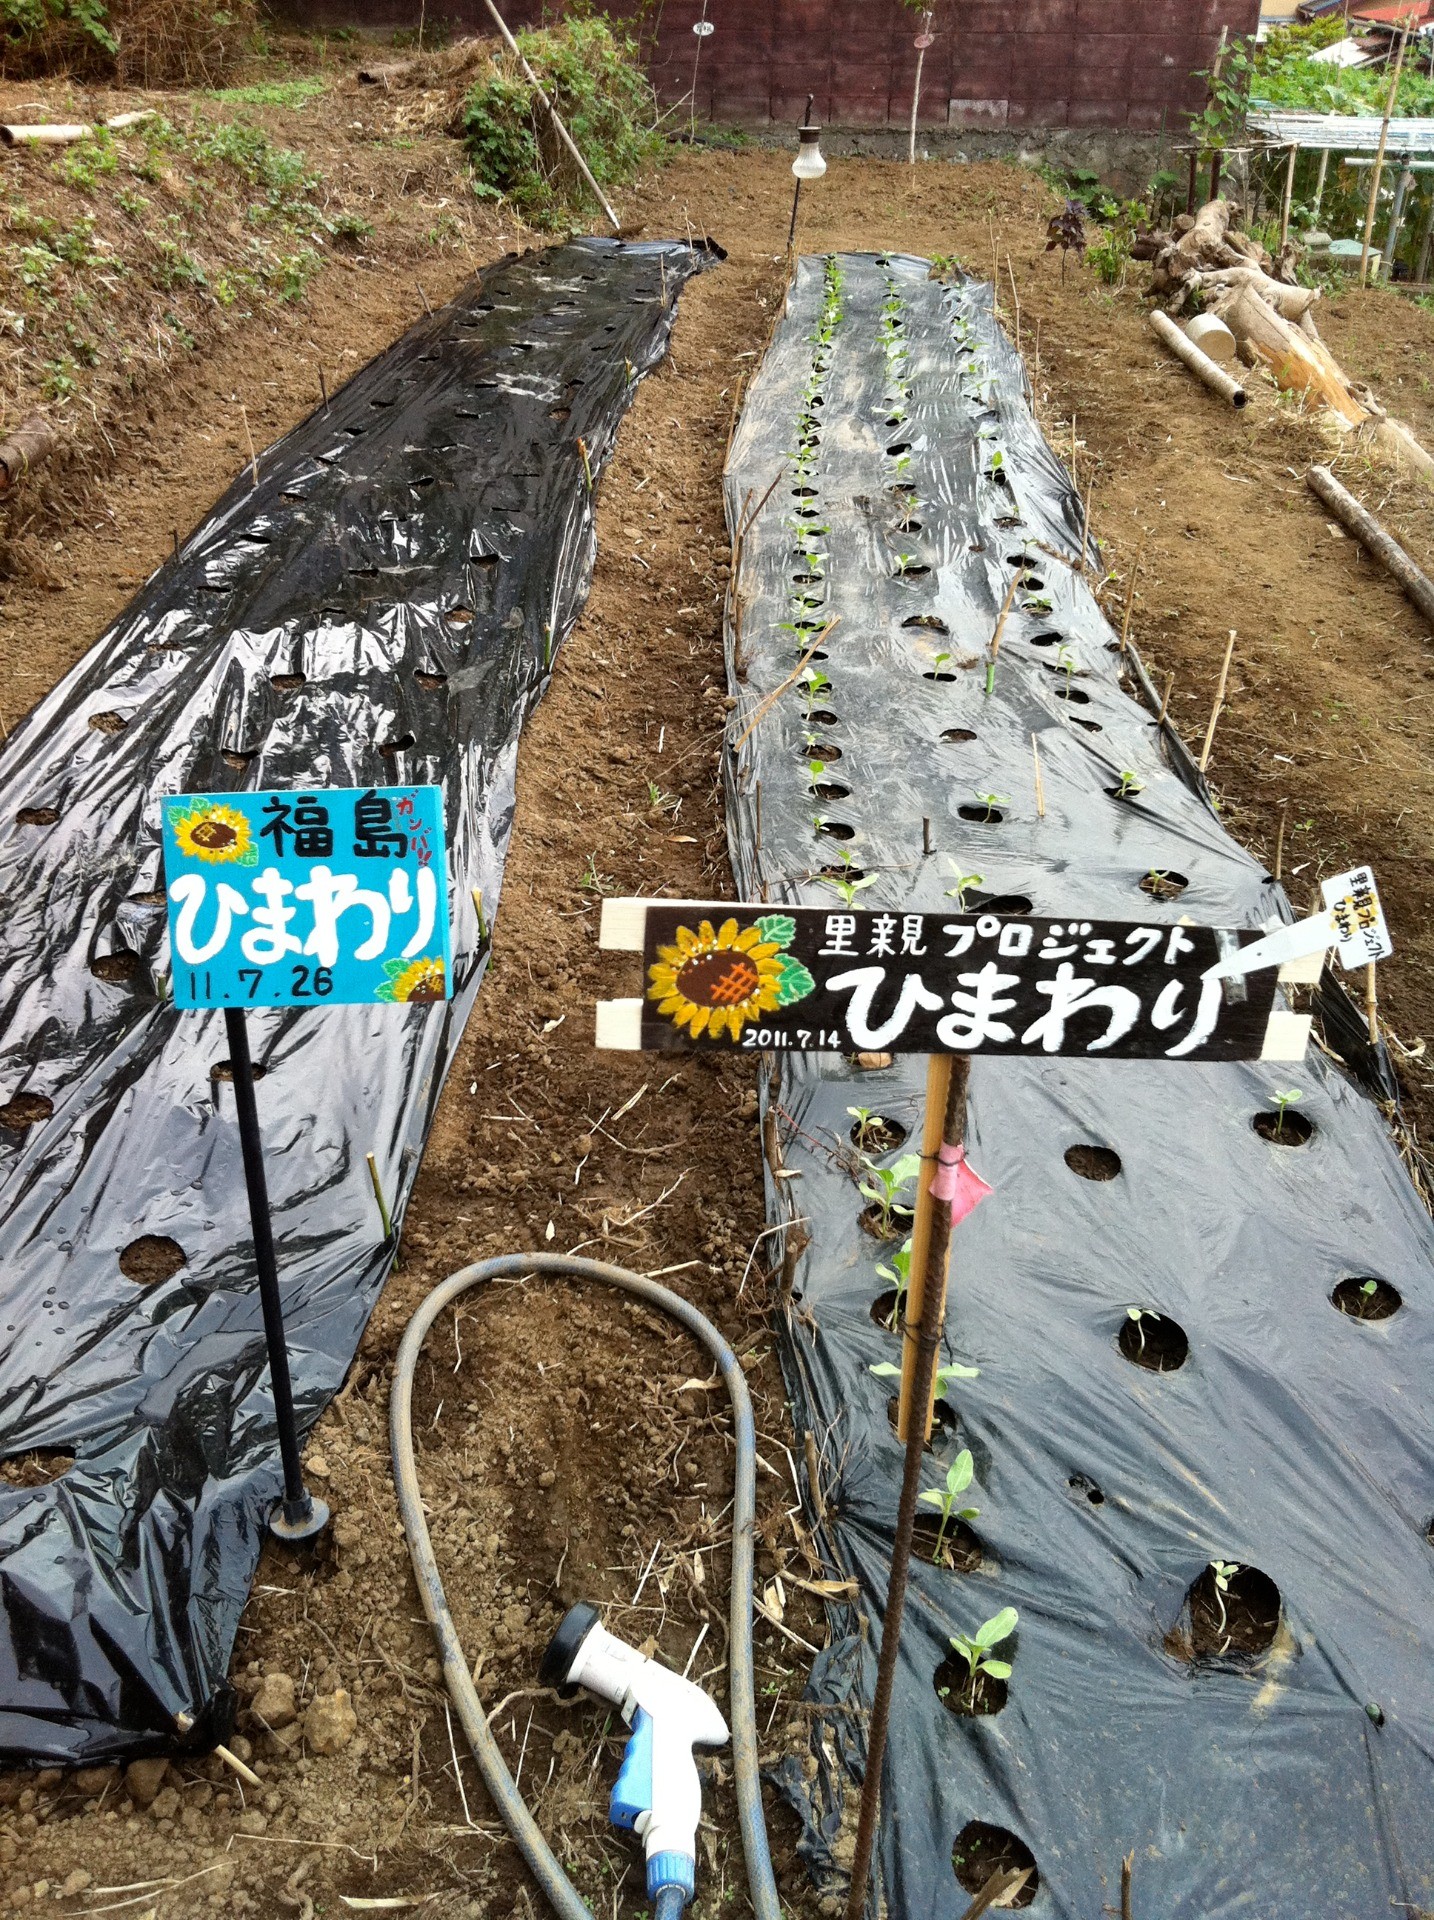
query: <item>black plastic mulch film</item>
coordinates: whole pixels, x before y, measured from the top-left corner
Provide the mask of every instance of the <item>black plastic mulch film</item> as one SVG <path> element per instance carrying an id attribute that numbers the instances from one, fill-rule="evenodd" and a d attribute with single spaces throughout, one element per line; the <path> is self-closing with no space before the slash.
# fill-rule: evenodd
<path id="1" fill-rule="evenodd" d="M 474 889 L 491 924 L 513 817 L 517 737 L 589 589 L 595 547 L 590 489 L 640 377 L 664 354 L 677 292 L 707 256 L 683 244 L 582 241 L 499 262 L 385 353 L 247 471 L 90 653 L 13 735 L 0 762 L 0 893 L 7 907 L 0 942 L 0 1458 L 46 1449 L 78 1456 L 60 1480 L 25 1490 L 0 1484 L 0 1759 L 91 1761 L 174 1747 L 176 1715 L 194 1716 L 197 1745 L 222 1737 L 231 1709 L 226 1666 L 280 1477 L 235 1118 L 220 1014 L 178 1016 L 161 994 L 169 966 L 158 824 L 161 797 L 188 790 L 439 782 L 445 790 L 456 996 L 445 1008 L 256 1012 L 250 1020 L 300 1424 L 308 1428 L 341 1383 L 390 1262 L 364 1158 L 373 1152 L 396 1220 L 401 1220 L 443 1081 L 488 960 Z"/>
<path id="2" fill-rule="evenodd" d="M 976 1521 L 948 1567 L 918 1538 L 885 1770 L 881 1866 L 889 1912 L 903 1920 L 954 1920 L 999 1858 L 1036 1867 L 1019 1905 L 1080 1920 L 1119 1910 L 1121 1857 L 1134 1851 L 1135 1914 L 1169 1920 L 1357 1920 L 1434 1905 L 1434 1434 L 1434 1232 L 1370 1097 L 1313 1045 L 1302 1066 L 973 1061 L 969 1125 L 971 1160 L 996 1191 L 955 1233 L 946 1358 L 981 1370 L 951 1387 L 924 1485 L 937 1488 L 961 1446 L 974 1455 Z M 1122 686 L 1119 644 L 1078 571 L 1083 508 L 1032 419 L 1022 366 L 992 317 L 990 287 L 933 283 L 924 260 L 848 255 L 801 261 L 787 312 L 747 399 L 728 465 L 727 506 L 734 527 L 782 480 L 745 535 L 729 630 L 732 849 L 742 897 L 829 906 L 942 908 L 959 885 L 1004 913 L 1254 926 L 1291 908 L 1262 866 L 1225 834 L 1183 749 Z M 770 1219 L 802 1222 L 784 1354 L 799 1421 L 821 1446 L 830 1549 L 878 1631 L 903 1461 L 887 1413 L 901 1341 L 880 1323 L 893 1252 L 861 1228 L 853 1106 L 887 1117 L 909 1136 L 875 1156 L 890 1166 L 919 1129 L 922 1061 L 866 1072 L 836 1056 L 781 1056 L 763 1090 L 789 1178 L 767 1180 Z M 842 1606 L 815 1674 L 812 1763 L 783 1772 L 819 1875 L 835 1878 L 839 1775 L 857 1775 L 875 1651 Z M 1020 1612 L 1002 1709 L 967 1714 L 947 1643 L 1012 1604 Z M 1241 1567 L 1229 1590 L 1257 1651 L 1223 1646 L 1197 1588 L 1216 1559 Z M 986 693 L 985 652 L 1015 571 L 1029 566 Z M 832 619 L 805 679 L 756 713 Z M 1297 1091 L 1273 1140 L 1253 1124 Z M 1038 743 L 1046 813 L 1036 810 L 1032 735 Z"/>

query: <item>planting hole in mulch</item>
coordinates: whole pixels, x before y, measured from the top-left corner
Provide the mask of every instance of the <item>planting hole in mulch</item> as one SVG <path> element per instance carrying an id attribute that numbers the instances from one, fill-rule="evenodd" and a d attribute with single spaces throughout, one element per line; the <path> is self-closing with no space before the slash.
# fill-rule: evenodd
<path id="1" fill-rule="evenodd" d="M 809 791 L 812 796 L 829 801 L 837 800 L 850 796 L 851 788 L 839 781 L 821 781 L 811 785 Z"/>
<path id="2" fill-rule="evenodd" d="M 1085 1475 L 1077 1473 L 1068 1477 L 1068 1487 L 1074 1493 L 1085 1498 L 1090 1505 L 1103 1506 L 1106 1497 L 1099 1485 Z"/>
<path id="3" fill-rule="evenodd" d="M 855 1120 L 850 1132 L 852 1143 L 860 1150 L 870 1154 L 889 1153 L 900 1147 L 907 1137 L 908 1129 L 899 1123 L 884 1116 L 873 1114 L 868 1118 Z"/>
<path id="4" fill-rule="evenodd" d="M 150 1286 L 166 1281 L 180 1271 L 187 1262 L 187 1256 L 177 1242 L 166 1236 L 143 1235 L 127 1245 L 120 1254 L 119 1267 L 125 1277 L 141 1285 Z"/>
<path id="5" fill-rule="evenodd" d="M 866 878 L 866 871 L 856 866 L 834 863 L 819 870 L 822 878 L 834 880 L 844 880 L 850 883 L 858 883 Z"/>
<path id="6" fill-rule="evenodd" d="M 944 730 L 940 738 L 945 742 L 955 744 L 963 744 L 973 741 L 978 737 L 972 729 L 956 727 Z"/>
<path id="7" fill-rule="evenodd" d="M 1055 697 L 1071 704 L 1081 705 L 1089 704 L 1090 698 L 1089 694 L 1067 682 L 1055 689 Z"/>
<path id="8" fill-rule="evenodd" d="M 919 519 L 907 518 L 896 523 L 893 531 L 905 535 L 919 533 L 922 529 L 923 524 Z"/>
<path id="9" fill-rule="evenodd" d="M 1007 1703 L 1008 1683 L 983 1672 L 978 1674 L 973 1682 L 966 1662 L 953 1652 L 940 1662 L 933 1677 L 935 1691 L 948 1711 L 962 1717 L 992 1716 L 1001 1712 Z M 985 1878 L 995 1869 L 989 1868 Z"/>
<path id="10" fill-rule="evenodd" d="M 1072 716 L 1072 724 L 1092 733 L 1099 733 L 1103 731 L 1103 726 L 1099 723 Z"/>
<path id="11" fill-rule="evenodd" d="M 969 1573 L 981 1570 L 986 1556 L 980 1539 L 968 1523 L 954 1518 L 946 1525 L 943 1535 L 939 1513 L 926 1512 L 917 1515 L 913 1528 L 913 1552 L 920 1559 L 956 1572 Z"/>
<path id="12" fill-rule="evenodd" d="M 26 808 L 19 810 L 16 817 L 19 824 L 30 826 L 46 826 L 56 824 L 60 818 L 57 809 L 46 807 L 39 808 Z"/>
<path id="13" fill-rule="evenodd" d="M 1026 592 L 1039 592 L 1044 590 L 1046 582 L 1041 578 L 1034 575 L 1027 575 L 1022 584 L 1022 590 Z"/>
<path id="14" fill-rule="evenodd" d="M 828 709 L 821 708 L 807 711 L 802 718 L 809 724 L 824 726 L 834 726 L 840 724 L 840 717 L 834 712 Z"/>
<path id="15" fill-rule="evenodd" d="M 1170 1317 L 1142 1309 L 1137 1319 L 1129 1309 L 1116 1337 L 1119 1350 L 1127 1360 L 1150 1371 L 1161 1373 L 1179 1370 L 1188 1359 L 1189 1341 L 1182 1327 Z"/>
<path id="16" fill-rule="evenodd" d="M 1179 897 L 1189 886 L 1188 877 L 1174 870 L 1157 870 L 1151 869 L 1140 879 L 1139 889 L 1156 899 L 1169 900 Z"/>
<path id="17" fill-rule="evenodd" d="M 1004 820 L 1005 814 L 1001 808 L 994 806 L 970 804 L 964 804 L 957 809 L 959 817 L 965 821 L 984 824 L 999 824 Z"/>
<path id="18" fill-rule="evenodd" d="M 973 902 L 981 907 L 982 911 L 1004 917 L 1020 917 L 1033 913 L 1033 902 L 1028 897 L 1013 894 L 988 897 L 980 895 L 973 896 Z"/>
<path id="19" fill-rule="evenodd" d="M 933 1409 L 933 1439 L 924 1442 L 924 1451 L 933 1452 L 934 1436 L 940 1434 L 954 1434 L 957 1426 L 956 1411 L 946 1399 L 940 1398 L 935 1401 Z M 887 1402 L 886 1411 L 891 1433 L 896 1434 L 899 1414 L 899 1395 L 892 1395 Z"/>
<path id="20" fill-rule="evenodd" d="M 0 1482 L 15 1488 L 36 1488 L 51 1484 L 62 1478 L 73 1464 L 75 1456 L 71 1452 L 55 1449 L 38 1449 L 25 1453 L 0 1459 Z"/>
<path id="21" fill-rule="evenodd" d="M 413 677 L 417 686 L 426 692 L 439 692 L 446 688 L 447 676 L 441 672 L 417 671 Z"/>
<path id="22" fill-rule="evenodd" d="M 818 757 L 824 762 L 837 762 L 843 757 L 843 751 L 839 746 L 822 744 L 818 749 L 806 742 L 799 742 L 797 749 L 797 757 L 805 762 Z"/>
<path id="23" fill-rule="evenodd" d="M 1045 648 L 1065 644 L 1064 639 L 1060 634 L 1049 632 L 1044 632 L 1031 636 L 1030 645 Z"/>
<path id="24" fill-rule="evenodd" d="M 824 576 L 817 574 L 805 573 L 796 573 L 791 576 L 794 584 L 805 586 L 811 586 L 824 584 Z"/>
<path id="25" fill-rule="evenodd" d="M 1367 1321 L 1382 1321 L 1393 1317 L 1403 1306 L 1402 1296 L 1396 1287 L 1381 1279 L 1364 1277 L 1349 1277 L 1337 1283 L 1330 1296 L 1332 1304 L 1344 1315 Z"/>
<path id="26" fill-rule="evenodd" d="M 90 963 L 90 970 L 95 977 L 109 984 L 118 984 L 126 982 L 133 978 L 139 966 L 139 955 L 129 949 L 118 949 L 108 954 L 96 956 Z"/>
<path id="27" fill-rule="evenodd" d="M 892 577 L 899 581 L 912 581 L 925 578 L 930 575 L 931 569 L 927 564 L 916 564 L 897 568 Z"/>
<path id="28" fill-rule="evenodd" d="M 288 673 L 271 676 L 270 683 L 274 691 L 282 693 L 294 692 L 303 688 L 306 683 L 306 676 L 302 673 Z"/>
<path id="29" fill-rule="evenodd" d="M 471 623 L 474 617 L 472 609 L 460 604 L 445 610 L 443 618 L 451 625 L 465 626 Z"/>
<path id="30" fill-rule="evenodd" d="M 215 1063 L 211 1070 L 211 1079 L 228 1083 L 233 1081 L 232 1063 L 226 1058 Z M 267 1069 L 255 1061 L 252 1065 L 252 1076 L 256 1081 L 265 1077 Z"/>
<path id="31" fill-rule="evenodd" d="M 1008 1830 L 981 1821 L 971 1821 L 962 1829 L 953 1846 L 953 1867 L 959 1883 L 968 1894 L 976 1895 L 996 1872 L 1028 1871 L 1029 1876 L 1018 1892 L 1003 1904 L 1014 1910 L 1030 1907 L 1040 1886 L 1040 1880 L 1034 1856 L 1026 1844 Z"/>
<path id="32" fill-rule="evenodd" d="M 1279 1111 L 1264 1111 L 1254 1114 L 1251 1125 L 1262 1138 L 1278 1146 L 1294 1148 L 1307 1144 L 1316 1131 L 1315 1125 L 1303 1114 L 1287 1107 Z"/>
<path id="33" fill-rule="evenodd" d="M 222 749 L 220 757 L 227 767 L 236 772 L 243 773 L 257 756 L 257 752 Z"/>
<path id="34" fill-rule="evenodd" d="M 894 1287 L 878 1295 L 870 1307 L 870 1319 L 884 1332 L 899 1335 L 901 1326 L 899 1310 L 902 1297 Z"/>
<path id="35" fill-rule="evenodd" d="M 882 1207 L 876 1202 L 872 1202 L 860 1212 L 859 1221 L 861 1229 L 875 1239 L 885 1242 L 901 1242 L 911 1231 L 914 1217 L 911 1211 L 896 1207 L 890 1209 L 889 1215 L 884 1216 Z"/>
<path id="36" fill-rule="evenodd" d="M 0 1107 L 0 1126 L 12 1131 L 21 1132 L 50 1118 L 53 1112 L 53 1102 L 47 1097 L 33 1092 L 20 1092 Z"/>
<path id="37" fill-rule="evenodd" d="M 406 732 L 394 740 L 381 743 L 379 751 L 382 756 L 390 758 L 396 757 L 399 753 L 411 750 L 416 744 L 415 736 L 410 732 Z"/>
<path id="38" fill-rule="evenodd" d="M 1187 1596 L 1191 1625 L 1191 1644 L 1195 1657 L 1220 1657 L 1229 1653 L 1254 1655 L 1266 1651 L 1273 1643 L 1279 1628 L 1281 1600 L 1277 1584 L 1256 1567 L 1238 1565 L 1227 1575 L 1223 1593 L 1217 1584 L 1216 1565 L 1207 1566 L 1190 1588 Z"/>
<path id="39" fill-rule="evenodd" d="M 910 443 L 898 442 L 888 445 L 885 451 L 889 457 L 896 457 L 910 451 Z"/>
<path id="40" fill-rule="evenodd" d="M 1078 1144 L 1066 1150 L 1064 1160 L 1067 1167 L 1084 1179 L 1095 1181 L 1110 1181 L 1121 1172 L 1122 1164 L 1119 1154 L 1107 1147 L 1089 1144 Z"/>
<path id="41" fill-rule="evenodd" d="M 957 677 L 955 673 L 945 668 L 924 670 L 923 677 L 928 681 L 938 683 L 954 683 Z"/>
<path id="42" fill-rule="evenodd" d="M 166 891 L 162 887 L 126 896 L 126 904 L 148 908 L 156 908 L 165 906 L 167 901 Z"/>
<path id="43" fill-rule="evenodd" d="M 127 722 L 123 715 L 113 711 L 105 711 L 89 715 L 88 724 L 90 728 L 103 734 L 117 734 L 125 730 Z"/>
<path id="44" fill-rule="evenodd" d="M 847 822 L 832 820 L 820 820 L 817 825 L 817 832 L 842 841 L 849 841 L 855 838 L 856 828 Z"/>

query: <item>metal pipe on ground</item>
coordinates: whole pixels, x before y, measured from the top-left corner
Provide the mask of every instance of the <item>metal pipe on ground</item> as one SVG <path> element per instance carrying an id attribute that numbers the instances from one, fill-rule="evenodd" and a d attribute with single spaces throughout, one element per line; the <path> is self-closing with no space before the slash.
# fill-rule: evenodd
<path id="1" fill-rule="evenodd" d="M 1434 582 L 1413 562 L 1405 551 L 1368 511 L 1343 486 L 1325 466 L 1315 465 L 1307 473 L 1307 484 L 1321 501 L 1360 543 L 1391 575 L 1430 624 L 1434 628 Z"/>
<path id="2" fill-rule="evenodd" d="M 1191 341 L 1165 313 L 1155 309 L 1149 316 L 1151 328 L 1164 345 L 1207 387 L 1237 409 L 1244 409 L 1248 398 L 1245 388 Z"/>

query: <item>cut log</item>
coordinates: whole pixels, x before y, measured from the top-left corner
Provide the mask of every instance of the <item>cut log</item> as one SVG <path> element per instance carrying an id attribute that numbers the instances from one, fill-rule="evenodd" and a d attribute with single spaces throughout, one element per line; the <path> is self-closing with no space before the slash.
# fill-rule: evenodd
<path id="1" fill-rule="evenodd" d="M 58 433 L 43 413 L 33 412 L 24 418 L 14 432 L 0 443 L 0 495 L 8 493 L 28 470 L 44 462 L 51 454 L 58 441 Z"/>
<path id="2" fill-rule="evenodd" d="M 1308 471 L 1308 486 L 1370 555 L 1383 565 L 1430 624 L 1434 628 L 1434 582 L 1413 561 L 1405 551 L 1368 511 L 1350 494 L 1326 467 L 1316 465 Z"/>
<path id="3" fill-rule="evenodd" d="M 1166 314 L 1155 309 L 1149 316 L 1150 325 L 1164 345 L 1206 386 L 1237 409 L 1243 409 L 1248 402 L 1244 387 L 1190 340 Z"/>
<path id="4" fill-rule="evenodd" d="M 1272 278 L 1252 266 L 1204 270 L 1197 275 L 1201 286 L 1222 289 L 1247 289 L 1255 293 L 1283 319 L 1300 323 L 1320 297 L 1319 289 L 1288 285 Z"/>
<path id="5" fill-rule="evenodd" d="M 1239 343 L 1270 368 L 1277 384 L 1284 390 L 1311 393 L 1351 425 L 1360 425 L 1370 416 L 1356 400 L 1337 361 L 1324 345 L 1282 319 L 1261 297 L 1247 287 L 1236 288 L 1215 303 L 1214 310 L 1229 325 Z"/>

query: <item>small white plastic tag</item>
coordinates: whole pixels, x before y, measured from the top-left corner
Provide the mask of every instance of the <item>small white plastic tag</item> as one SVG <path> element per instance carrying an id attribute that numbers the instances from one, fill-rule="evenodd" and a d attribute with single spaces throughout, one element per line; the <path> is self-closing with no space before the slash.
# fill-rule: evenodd
<path id="1" fill-rule="evenodd" d="M 1382 909 L 1372 869 L 1362 866 L 1322 882 L 1322 896 L 1331 914 L 1340 963 L 1346 970 L 1353 970 L 1389 957 L 1393 952 L 1393 945 Z"/>

